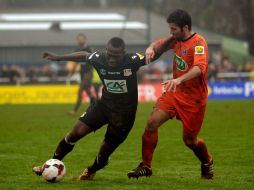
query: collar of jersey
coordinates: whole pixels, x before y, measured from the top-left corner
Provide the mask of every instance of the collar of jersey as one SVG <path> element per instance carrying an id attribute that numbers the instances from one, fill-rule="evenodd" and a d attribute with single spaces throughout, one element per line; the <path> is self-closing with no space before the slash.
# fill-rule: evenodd
<path id="1" fill-rule="evenodd" d="M 190 39 L 195 35 L 197 34 L 195 33 L 194 32 L 191 36 L 184 40 L 181 41 L 184 42 Z"/>

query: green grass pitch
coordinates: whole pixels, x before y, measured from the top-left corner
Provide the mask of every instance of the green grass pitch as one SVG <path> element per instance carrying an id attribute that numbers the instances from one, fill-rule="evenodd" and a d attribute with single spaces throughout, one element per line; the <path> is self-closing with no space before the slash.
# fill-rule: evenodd
<path id="1" fill-rule="evenodd" d="M 128 138 L 117 150 L 111 157 L 109 165 L 104 169 L 98 172 L 93 181 L 83 182 L 71 180 L 73 177 L 79 175 L 85 167 L 92 163 L 96 155 L 105 133 L 105 127 L 81 140 L 74 149 L 64 160 L 67 170 L 65 179 L 59 183 L 52 184 L 45 181 L 40 177 L 34 175 L 31 171 L 32 167 L 41 164 L 52 156 L 58 142 L 72 127 L 78 116 L 74 118 L 66 116 L 65 112 L 73 106 L 71 105 L 0 105 L 0 190 L 7 190 L 51 189 L 92 190 L 120 190 L 131 189 L 135 190 L 152 189 L 150 190 L 159 189 L 185 190 L 189 189 L 202 190 L 249 190 L 254 189 L 254 101 L 209 101 L 207 109 L 206 117 L 201 131 L 200 136 L 206 140 L 208 147 L 214 158 L 215 180 L 204 180 L 200 178 L 200 164 L 191 151 L 184 146 L 181 137 L 181 125 L 179 121 L 175 120 L 166 123 L 159 129 L 159 140 L 153 162 L 153 174 L 150 178 L 128 179 L 126 173 L 130 170 L 137 166 L 140 161 L 141 155 L 141 136 L 143 132 L 145 124 L 154 104 L 140 104 L 137 115 L 135 125 Z"/>

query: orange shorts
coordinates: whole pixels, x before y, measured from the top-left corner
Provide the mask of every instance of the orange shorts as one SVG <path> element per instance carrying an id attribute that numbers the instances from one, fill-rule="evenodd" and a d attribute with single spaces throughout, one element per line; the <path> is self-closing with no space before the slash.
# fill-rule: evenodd
<path id="1" fill-rule="evenodd" d="M 193 107 L 182 104 L 176 99 L 172 95 L 171 93 L 164 93 L 158 100 L 156 106 L 155 104 L 155 108 L 159 109 L 167 113 L 170 117 L 172 119 L 175 117 L 182 122 L 183 126 L 183 132 L 189 134 L 193 136 L 197 136 L 201 128 L 205 113 L 206 105 L 200 106 L 193 106 Z"/>

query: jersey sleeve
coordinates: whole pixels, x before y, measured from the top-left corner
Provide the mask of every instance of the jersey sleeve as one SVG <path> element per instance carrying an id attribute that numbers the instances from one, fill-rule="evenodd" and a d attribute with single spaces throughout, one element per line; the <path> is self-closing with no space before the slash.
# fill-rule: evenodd
<path id="1" fill-rule="evenodd" d="M 206 73 L 207 72 L 208 62 L 208 47 L 206 41 L 203 39 L 198 39 L 198 40 L 194 47 L 194 66 L 198 66 L 201 70 L 202 74 Z"/>
<path id="2" fill-rule="evenodd" d="M 146 60 L 144 55 L 140 53 L 133 53 L 135 54 L 131 54 L 131 59 L 134 65 L 134 66 L 136 69 L 137 70 L 140 68 L 138 67 L 144 66 L 146 64 L 145 61 Z"/>
<path id="3" fill-rule="evenodd" d="M 87 62 L 90 66 L 91 65 L 95 67 L 96 65 L 96 64 L 100 58 L 101 57 L 101 53 L 97 51 L 92 53 L 87 57 Z"/>
<path id="4" fill-rule="evenodd" d="M 158 46 L 168 40 L 173 40 L 172 37 L 164 37 L 166 38 L 162 38 L 154 41 L 154 43 Z M 170 45 L 168 45 L 165 51 L 167 51 L 171 49 L 173 49 L 174 45 L 174 43 L 170 43 Z"/>

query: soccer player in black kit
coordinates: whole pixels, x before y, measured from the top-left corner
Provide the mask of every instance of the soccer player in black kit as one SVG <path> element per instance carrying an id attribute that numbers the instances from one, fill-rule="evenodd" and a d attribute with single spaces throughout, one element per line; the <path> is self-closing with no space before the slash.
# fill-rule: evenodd
<path id="1" fill-rule="evenodd" d="M 106 52 L 97 52 L 89 53 L 84 51 L 65 55 L 58 55 L 51 53 L 44 53 L 43 57 L 46 59 L 56 61 L 81 61 L 85 60 L 95 68 L 98 73 L 103 84 L 102 96 L 101 99 L 90 105 L 87 110 L 79 119 L 72 129 L 60 142 L 54 154 L 53 158 L 61 160 L 72 150 L 76 142 L 83 137 L 107 124 L 107 130 L 102 144 L 93 164 L 85 169 L 83 173 L 79 177 L 80 180 L 89 180 L 93 178 L 96 172 L 108 164 L 109 157 L 120 144 L 125 140 L 133 126 L 135 119 L 138 101 L 138 97 L 137 78 L 136 73 L 141 66 L 145 65 L 145 57 L 142 55 L 137 53 L 129 54 L 125 53 L 125 46 L 124 42 L 121 38 L 115 37 L 108 41 Z M 43 166 L 33 167 L 33 170 L 36 174 L 41 175 L 43 170 Z"/>
<path id="2" fill-rule="evenodd" d="M 68 111 L 67 114 L 73 116 L 75 115 L 79 108 L 81 104 L 82 100 L 82 93 L 84 89 L 88 96 L 89 97 L 90 103 L 94 103 L 97 98 L 92 95 L 91 90 L 93 75 L 93 69 L 92 65 L 86 63 L 86 61 L 82 60 L 80 63 L 80 68 L 81 66 L 80 73 L 81 81 L 77 95 L 77 100 L 74 106 L 73 110 Z M 76 40 L 77 38 L 78 48 L 74 51 L 76 52 L 85 51 L 89 53 L 91 53 L 91 49 L 88 45 L 87 47 L 87 38 L 85 34 L 83 33 L 78 33 Z M 75 67 L 73 70 L 74 73 L 75 69 Z M 96 91 L 96 95 L 98 94 Z"/>

